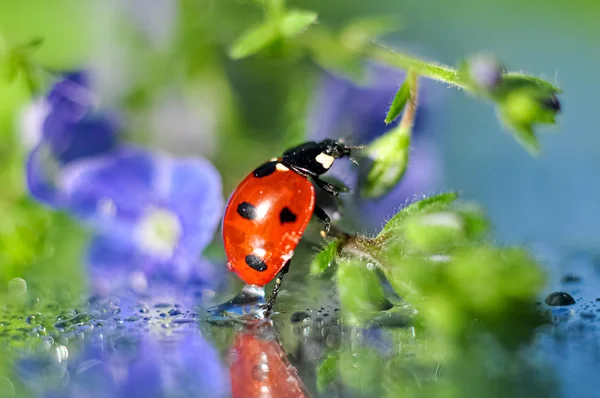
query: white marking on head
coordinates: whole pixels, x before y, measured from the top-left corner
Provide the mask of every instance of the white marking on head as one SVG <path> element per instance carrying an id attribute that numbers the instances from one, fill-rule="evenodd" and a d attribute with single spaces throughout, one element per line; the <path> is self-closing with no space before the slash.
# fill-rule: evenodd
<path id="1" fill-rule="evenodd" d="M 333 163 L 335 159 L 335 158 L 322 152 L 315 158 L 316 161 L 322 165 L 325 169 L 329 169 Z"/>
<path id="2" fill-rule="evenodd" d="M 279 171 L 289 171 L 289 168 L 284 165 L 281 163 L 277 163 L 276 165 L 276 169 Z"/>
<path id="3" fill-rule="evenodd" d="M 254 252 L 254 254 L 261 258 L 265 256 L 266 254 L 266 250 L 263 248 L 255 248 L 253 252 Z"/>

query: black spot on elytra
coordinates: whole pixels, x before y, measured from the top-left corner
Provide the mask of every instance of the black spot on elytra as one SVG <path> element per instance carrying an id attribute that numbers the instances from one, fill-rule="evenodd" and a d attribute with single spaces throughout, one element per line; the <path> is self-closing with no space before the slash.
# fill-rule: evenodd
<path id="1" fill-rule="evenodd" d="M 267 268 L 267 266 L 265 262 L 259 257 L 255 255 L 248 255 L 245 257 L 245 261 L 249 267 L 259 272 L 264 272 Z"/>
<path id="2" fill-rule="evenodd" d="M 281 211 L 279 216 L 281 225 L 282 224 L 287 223 L 291 223 L 296 221 L 297 217 L 289 208 L 285 207 L 283 207 L 285 208 Z"/>
<path id="3" fill-rule="evenodd" d="M 237 213 L 242 217 L 249 220 L 253 220 L 257 218 L 257 210 L 255 206 L 250 203 L 246 202 L 243 202 L 238 205 L 237 209 Z"/>
<path id="4" fill-rule="evenodd" d="M 265 163 L 260 166 L 256 169 L 254 170 L 253 175 L 258 178 L 266 177 L 267 176 L 273 173 L 276 169 L 277 161 L 272 161 Z"/>

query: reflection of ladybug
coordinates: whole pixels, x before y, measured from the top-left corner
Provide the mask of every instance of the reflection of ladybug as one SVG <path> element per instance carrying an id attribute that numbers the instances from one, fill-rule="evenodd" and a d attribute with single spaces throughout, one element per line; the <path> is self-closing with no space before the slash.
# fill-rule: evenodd
<path id="1" fill-rule="evenodd" d="M 223 220 L 223 237 L 229 268 L 237 274 L 246 284 L 263 286 L 270 282 L 280 271 L 285 272 L 296 247 L 313 213 L 325 223 L 323 237 L 329 232 L 330 219 L 324 211 L 315 205 L 315 190 L 309 179 L 330 194 L 338 196 L 340 189 L 320 179 L 319 176 L 327 172 L 337 158 L 350 157 L 352 149 L 356 148 L 337 141 L 325 140 L 319 143 L 308 142 L 288 150 L 281 156 L 261 165 L 242 181 L 229 200 Z"/>
<path id="2" fill-rule="evenodd" d="M 310 396 L 298 374 L 297 369 L 290 364 L 284 351 L 277 341 L 271 322 L 266 324 L 252 325 L 239 332 L 235 337 L 230 352 L 231 361 L 229 365 L 231 381 L 231 398 L 261 398 L 266 397 L 289 398 L 305 398 Z"/>

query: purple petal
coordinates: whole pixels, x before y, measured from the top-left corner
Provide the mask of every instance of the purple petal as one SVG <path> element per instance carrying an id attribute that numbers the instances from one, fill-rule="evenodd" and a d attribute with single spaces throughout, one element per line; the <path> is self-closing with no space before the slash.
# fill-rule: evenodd
<path id="1" fill-rule="evenodd" d="M 155 157 L 151 152 L 141 149 L 123 147 L 105 155 L 73 162 L 65 167 L 61 180 L 61 187 L 64 191 L 69 207 L 73 214 L 89 222 L 100 230 L 123 236 L 125 234 L 131 239 L 132 229 L 143 214 L 145 208 L 160 201 L 152 187 L 156 161 Z"/>
<path id="2" fill-rule="evenodd" d="M 116 143 L 116 125 L 108 117 L 87 117 L 75 123 L 64 117 L 61 113 L 53 112 L 48 115 L 43 124 L 44 139 L 52 149 L 54 155 L 63 165 L 77 159 L 101 154 L 107 152 L 115 147 Z"/>
<path id="3" fill-rule="evenodd" d="M 201 158 L 194 158 L 174 162 L 171 167 L 170 180 L 167 194 L 169 205 L 179 216 L 183 229 L 183 240 L 180 246 L 180 254 L 188 256 L 198 256 L 213 238 L 215 229 L 219 223 L 223 206 L 222 186 L 220 174 L 214 166 L 206 160 Z"/>
<path id="4" fill-rule="evenodd" d="M 86 263 L 87 263 L 94 293 L 104 296 L 132 287 L 136 290 L 146 290 L 134 288 L 136 272 L 141 272 L 140 267 L 141 259 L 133 246 L 126 241 L 108 236 L 96 236 L 91 241 L 88 248 Z"/>
<path id="5" fill-rule="evenodd" d="M 146 294 L 165 282 L 172 283 L 179 286 L 186 285 L 201 285 L 205 288 L 214 288 L 221 278 L 224 272 L 219 273 L 213 264 L 203 258 L 190 258 L 178 256 L 167 261 L 160 261 L 153 257 L 141 252 L 132 240 L 125 240 L 118 237 L 104 235 L 94 236 L 88 247 L 86 263 L 88 267 L 94 293 L 104 296 L 128 290 L 141 294 Z"/>
<path id="6" fill-rule="evenodd" d="M 57 185 L 60 172 L 60 166 L 53 156 L 49 147 L 43 143 L 40 143 L 30 152 L 26 162 L 26 182 L 28 190 L 33 198 L 53 208 L 61 208 L 65 205 L 64 198 Z"/>
<path id="7" fill-rule="evenodd" d="M 47 99 L 51 106 L 53 112 L 61 115 L 64 119 L 72 121 L 77 121 L 84 117 L 92 108 L 95 99 L 90 87 L 88 75 L 82 71 L 77 71 L 65 75 L 63 79 L 57 82 L 52 88 L 48 94 Z"/>

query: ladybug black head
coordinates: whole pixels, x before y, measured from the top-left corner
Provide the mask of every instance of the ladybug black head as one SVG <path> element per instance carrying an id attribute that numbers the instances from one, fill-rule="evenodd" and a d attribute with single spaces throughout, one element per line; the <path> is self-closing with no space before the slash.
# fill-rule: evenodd
<path id="1" fill-rule="evenodd" d="M 323 141 L 318 144 L 321 149 L 322 153 L 330 156 L 336 159 L 348 156 L 350 156 L 351 152 L 351 147 L 348 146 L 341 142 L 328 139 Z"/>
<path id="2" fill-rule="evenodd" d="M 361 148 L 363 147 L 349 146 L 342 142 L 329 139 L 318 142 L 308 142 L 285 151 L 282 157 L 282 163 L 298 171 L 311 175 L 320 175 L 326 173 L 330 168 L 335 160 L 344 157 L 350 157 L 352 149 Z"/>

